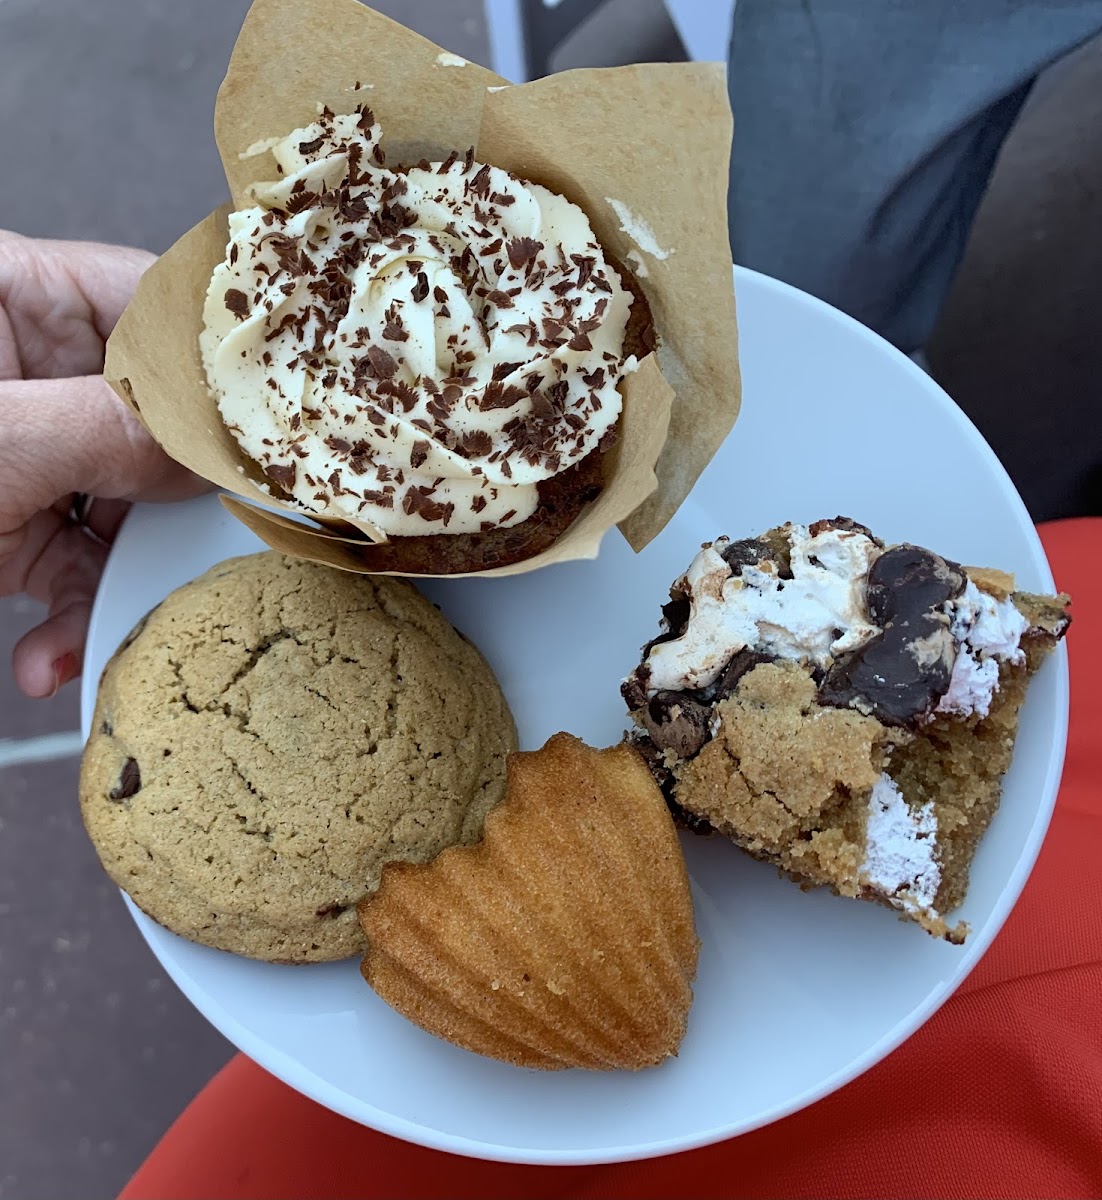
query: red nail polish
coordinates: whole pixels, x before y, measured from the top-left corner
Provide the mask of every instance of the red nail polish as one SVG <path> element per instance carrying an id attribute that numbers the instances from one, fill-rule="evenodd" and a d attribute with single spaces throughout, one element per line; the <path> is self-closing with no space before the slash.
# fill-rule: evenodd
<path id="1" fill-rule="evenodd" d="M 70 652 L 61 656 L 53 662 L 52 667 L 55 678 L 54 694 L 62 686 L 78 676 L 80 672 L 80 663 L 76 654 Z"/>

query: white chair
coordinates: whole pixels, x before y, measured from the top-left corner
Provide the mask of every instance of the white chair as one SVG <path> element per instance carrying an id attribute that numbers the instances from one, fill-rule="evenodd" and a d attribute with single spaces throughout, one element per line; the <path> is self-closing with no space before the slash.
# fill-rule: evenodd
<path id="1" fill-rule="evenodd" d="M 550 57 L 556 47 L 600 6 L 605 0 L 483 0 L 491 49 L 491 66 L 500 75 L 514 82 L 524 82 L 548 73 Z M 663 0 L 690 59 L 716 61 L 726 57 L 735 0 Z"/>

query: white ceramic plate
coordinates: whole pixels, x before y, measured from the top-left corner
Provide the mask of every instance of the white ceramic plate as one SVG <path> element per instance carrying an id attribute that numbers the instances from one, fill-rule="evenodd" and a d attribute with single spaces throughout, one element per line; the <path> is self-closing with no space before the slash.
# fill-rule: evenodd
<path id="1" fill-rule="evenodd" d="M 768 1123 L 829 1093 L 871 1066 L 911 1034 L 947 998 L 990 944 L 1028 877 L 1049 820 L 1062 764 L 1067 712 L 1067 667 L 1062 651 L 1043 667 L 1029 695 L 1002 806 L 976 857 L 964 916 L 974 929 L 964 948 L 933 940 L 886 909 L 800 890 L 720 840 L 685 839 L 703 948 L 688 1033 L 677 1060 L 641 1074 L 524 1071 L 478 1057 L 431 1038 L 394 1013 L 365 986 L 354 962 L 314 967 L 271 967 L 191 944 L 133 913 L 150 947 L 190 1000 L 239 1048 L 291 1086 L 347 1117 L 414 1142 L 484 1158 L 537 1163 L 592 1163 L 658 1155 L 716 1141 Z M 751 272 L 737 272 L 744 379 L 744 410 L 732 434 L 666 531 L 637 557 L 614 531 L 596 561 L 560 566 L 506 580 L 430 582 L 423 589 L 485 651 L 505 690 L 527 749 L 563 728 L 598 746 L 618 741 L 626 723 L 617 685 L 654 629 L 667 588 L 703 541 L 723 533 L 742 537 L 783 521 L 849 514 L 887 538 L 922 543 L 960 561 L 1012 569 L 1026 589 L 1051 590 L 1052 578 L 1028 515 L 1001 466 L 966 418 L 918 367 L 857 323 L 802 293 Z M 261 547 L 210 497 L 174 507 L 136 507 L 119 536 L 95 604 L 83 697 L 85 733 L 102 665 L 132 625 L 170 591 L 225 557 Z"/>

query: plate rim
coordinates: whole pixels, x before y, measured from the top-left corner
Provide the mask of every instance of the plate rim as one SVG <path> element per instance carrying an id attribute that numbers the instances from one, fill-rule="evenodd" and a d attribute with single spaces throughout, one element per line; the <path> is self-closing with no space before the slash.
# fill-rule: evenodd
<path id="1" fill-rule="evenodd" d="M 157 944 L 167 933 L 119 890 L 150 951 L 190 1003 L 241 1052 L 286 1084 L 322 1106 L 361 1125 L 427 1148 L 461 1156 L 521 1165 L 574 1166 L 636 1161 L 697 1149 L 755 1131 L 814 1104 L 865 1073 L 920 1029 L 961 986 L 994 941 L 1021 895 L 1039 855 L 1055 807 L 1066 749 L 1070 691 L 1066 644 L 1059 645 L 1048 669 L 1056 672 L 1053 740 L 1037 807 L 1021 854 L 981 934 L 972 935 L 964 949 L 964 959 L 950 977 L 939 982 L 916 1007 L 863 1053 L 813 1086 L 745 1121 L 735 1122 L 664 1140 L 580 1150 L 506 1146 L 447 1133 L 388 1112 L 329 1083 L 240 1022 L 194 978 L 178 960 L 162 954 Z M 1036 528 L 1018 492 L 1002 464 L 974 424 L 925 371 L 880 336 L 839 309 L 795 287 L 751 269 L 733 267 L 736 294 L 740 283 L 759 287 L 816 310 L 872 346 L 897 357 L 898 365 L 922 378 L 924 390 L 940 392 L 946 415 L 986 458 L 1005 499 L 1026 529 L 1034 563 L 1045 589 L 1054 590 L 1051 570 Z M 81 681 L 81 736 L 88 738 L 99 683 L 86 674 Z M 103 589 L 96 594 L 89 629 L 89 646 L 93 643 L 101 620 Z"/>

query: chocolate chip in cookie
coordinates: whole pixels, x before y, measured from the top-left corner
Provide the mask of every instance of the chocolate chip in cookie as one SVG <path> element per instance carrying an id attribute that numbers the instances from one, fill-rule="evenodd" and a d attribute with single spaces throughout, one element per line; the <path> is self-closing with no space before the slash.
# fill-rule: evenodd
<path id="1" fill-rule="evenodd" d="M 125 762 L 120 773 L 118 783 L 109 793 L 109 799 L 116 801 L 127 799 L 137 794 L 141 788 L 141 772 L 138 764 L 134 758 L 128 758 Z"/>

